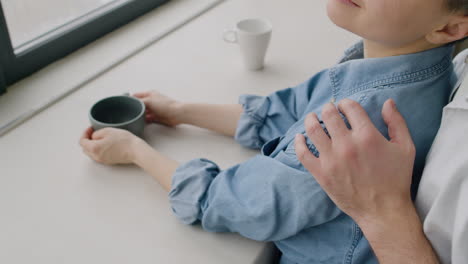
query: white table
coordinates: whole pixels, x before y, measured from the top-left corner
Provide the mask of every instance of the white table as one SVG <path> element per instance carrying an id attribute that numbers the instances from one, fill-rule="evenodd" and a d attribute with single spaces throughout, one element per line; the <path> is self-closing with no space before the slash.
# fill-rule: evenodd
<path id="1" fill-rule="evenodd" d="M 241 93 L 265 94 L 300 83 L 322 68 L 332 65 L 344 49 L 357 38 L 333 26 L 326 16 L 325 1 L 233 0 L 226 2 L 90 83 L 81 89 L 0 138 L 0 263 L 114 263 L 265 263 L 264 254 L 269 252 L 267 244 L 251 241 L 234 234 L 214 234 L 203 231 L 199 226 L 186 226 L 178 222 L 171 212 L 166 193 L 151 177 L 132 166 L 107 167 L 94 163 L 81 153 L 77 139 L 88 124 L 87 112 L 91 105 L 100 98 L 119 93 L 154 89 L 178 99 L 204 102 L 235 103 Z M 197 157 L 212 159 L 225 168 L 247 159 L 257 152 L 242 148 L 229 138 L 196 128 L 185 126 L 173 129 L 151 124 L 145 131 L 146 140 L 158 150 L 182 162 Z M 221 42 L 221 32 L 237 20 L 246 17 L 266 17 L 274 24 L 274 31 L 265 69 L 259 72 L 248 72 L 242 68 L 237 47 Z"/>

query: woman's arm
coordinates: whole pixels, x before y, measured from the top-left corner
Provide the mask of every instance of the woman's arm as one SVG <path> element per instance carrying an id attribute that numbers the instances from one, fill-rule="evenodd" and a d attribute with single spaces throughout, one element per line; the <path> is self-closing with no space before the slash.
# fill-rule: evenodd
<path id="1" fill-rule="evenodd" d="M 320 81 L 327 80 L 321 76 L 325 73 L 322 72 L 297 87 L 280 90 L 266 96 L 244 95 L 240 97 L 239 104 L 208 104 L 186 103 L 178 101 L 154 91 L 133 94 L 145 103 L 147 109 L 146 118 L 147 123 L 156 122 L 173 127 L 182 124 L 188 124 L 204 128 L 230 136 L 234 136 L 241 145 L 252 148 L 260 148 L 265 142 L 282 135 L 302 116 L 310 101 L 311 94 Z"/>
<path id="2" fill-rule="evenodd" d="M 171 189 L 172 176 L 176 170 L 179 165 L 177 161 L 171 159 L 165 156 L 154 149 L 142 140 L 140 140 L 132 146 L 132 162 L 136 165 L 155 178 L 165 190 L 169 192 Z"/>
<path id="3" fill-rule="evenodd" d="M 236 132 L 237 124 L 243 111 L 241 104 L 207 104 L 185 103 L 181 103 L 178 109 L 178 113 L 177 117 L 178 123 L 184 124 L 188 124 L 211 130 L 225 135 L 233 137 Z"/>
<path id="4" fill-rule="evenodd" d="M 175 100 L 156 91 L 135 93 L 134 96 L 140 99 L 145 103 L 146 109 L 146 121 L 149 123 L 156 122 L 173 127 L 182 124 L 188 124 L 204 128 L 229 136 L 234 136 L 237 128 L 237 124 L 243 111 L 242 105 L 236 104 L 207 104 L 185 103 Z"/>
<path id="5" fill-rule="evenodd" d="M 201 219 L 204 229 L 215 232 L 237 232 L 246 237 L 257 240 L 275 241 L 287 238 L 306 228 L 328 222 L 342 213 L 323 191 L 310 191 L 320 187 L 312 180 L 307 172 L 289 167 L 271 158 L 259 155 L 226 170 L 222 170 L 213 162 L 202 159 L 193 160 L 179 166 L 177 162 L 159 153 L 141 139 L 124 130 L 107 128 L 95 132 L 89 127 L 82 136 L 80 143 L 85 153 L 96 161 L 107 165 L 118 164 L 136 164 L 151 175 L 168 191 L 172 207 L 179 219 L 188 225 Z M 289 208 L 286 210 L 279 210 L 279 208 Z M 269 180 L 265 182 L 266 174 Z"/>
<path id="6" fill-rule="evenodd" d="M 422 225 L 411 200 L 410 189 L 412 173 L 415 156 L 415 148 L 404 119 L 399 113 L 393 101 L 387 101 L 383 108 L 382 115 L 389 128 L 390 141 L 384 138 L 374 126 L 364 109 L 356 102 L 349 100 L 343 100 L 339 105 L 339 109 L 347 118 L 353 130 L 347 128 L 335 106 L 331 104 L 326 105 L 322 113 L 322 117 L 330 136 L 326 135 L 316 116 L 312 114 L 306 118 L 305 125 L 308 137 L 312 140 L 320 153 L 319 158 L 315 157 L 306 146 L 304 137 L 298 135 L 296 139 L 296 153 L 300 161 L 313 175 L 337 206 L 356 221 L 369 241 L 380 263 L 416 263 L 427 264 L 438 263 L 437 257 L 423 232 Z"/>
<path id="7" fill-rule="evenodd" d="M 121 164 L 135 164 L 140 167 L 155 178 L 167 192 L 171 189 L 172 176 L 179 165 L 177 162 L 161 154 L 155 150 L 144 141 L 136 136 L 125 130 L 111 128 L 107 128 L 95 131 L 90 127 L 85 131 L 80 139 L 80 144 L 84 153 L 97 162 L 108 165 Z"/>

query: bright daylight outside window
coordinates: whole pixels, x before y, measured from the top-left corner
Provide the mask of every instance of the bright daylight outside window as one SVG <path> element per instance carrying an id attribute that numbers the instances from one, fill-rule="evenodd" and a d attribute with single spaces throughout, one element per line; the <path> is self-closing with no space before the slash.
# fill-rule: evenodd
<path id="1" fill-rule="evenodd" d="M 7 86 L 27 76 L 58 59 L 91 42 L 105 34 L 129 22 L 139 16 L 170 0 L 0 0 L 0 94 L 6 91 Z"/>
<path id="2" fill-rule="evenodd" d="M 21 50 L 21 48 L 49 33 L 55 32 L 59 34 L 61 29 L 72 22 L 92 13 L 104 9 L 117 0 L 112 0 L 21 0 L 2 0 L 3 7 L 7 24 L 10 34 L 12 44 L 16 52 Z"/>

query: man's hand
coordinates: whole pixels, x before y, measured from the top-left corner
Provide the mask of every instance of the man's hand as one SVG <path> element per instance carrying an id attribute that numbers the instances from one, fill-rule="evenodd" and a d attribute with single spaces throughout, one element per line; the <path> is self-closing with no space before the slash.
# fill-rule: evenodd
<path id="1" fill-rule="evenodd" d="M 382 112 L 383 117 L 389 129 L 390 141 L 383 137 L 373 124 L 364 109 L 354 101 L 344 99 L 338 106 L 340 111 L 347 117 L 352 129 L 348 129 L 333 104 L 326 105 L 322 112 L 322 117 L 330 136 L 326 135 L 315 114 L 310 114 L 305 121 L 307 135 L 315 145 L 320 154 L 319 158 L 315 157 L 307 148 L 304 137 L 299 134 L 296 138 L 296 153 L 300 161 L 311 173 L 339 208 L 355 220 L 362 229 L 381 264 L 392 263 L 433 264 L 438 263 L 438 259 L 423 232 L 422 225 L 411 200 L 410 189 L 415 152 L 415 148 L 404 119 L 397 110 L 394 102 L 390 100 L 385 103 Z"/>
<path id="2" fill-rule="evenodd" d="M 373 124 L 364 109 L 357 103 L 348 99 L 339 102 L 338 108 L 347 118 L 352 128 L 351 131 L 347 128 L 335 106 L 331 103 L 325 106 L 322 113 L 323 120 L 330 134 L 330 138 L 326 135 L 315 114 L 311 114 L 306 118 L 305 125 L 307 134 L 320 153 L 320 158 L 316 158 L 307 148 L 304 137 L 299 135 L 296 139 L 296 153 L 299 159 L 312 174 L 338 207 L 358 222 L 366 220 L 361 218 L 371 215 L 379 215 L 392 209 L 411 204 L 410 189 L 415 153 L 415 148 L 403 117 L 399 114 L 393 101 L 387 101 L 383 108 L 382 115 L 389 128 L 390 141 L 383 137 Z"/>

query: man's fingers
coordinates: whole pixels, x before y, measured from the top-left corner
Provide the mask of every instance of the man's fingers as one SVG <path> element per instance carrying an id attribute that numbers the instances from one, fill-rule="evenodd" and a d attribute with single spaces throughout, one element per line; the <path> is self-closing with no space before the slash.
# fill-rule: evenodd
<path id="1" fill-rule="evenodd" d="M 401 143 L 406 144 L 413 143 L 411 136 L 405 121 L 401 114 L 397 109 L 395 102 L 391 98 L 385 102 L 382 111 L 382 115 L 384 120 L 388 127 L 389 135 L 392 142 Z"/>
<path id="2" fill-rule="evenodd" d="M 305 139 L 303 135 L 299 134 L 297 134 L 295 140 L 295 151 L 297 156 L 299 160 L 304 166 L 310 172 L 315 176 L 316 175 L 320 175 L 320 169 L 321 167 L 320 160 L 311 153 L 308 147 L 307 147 Z"/>
<path id="3" fill-rule="evenodd" d="M 331 140 L 326 134 L 315 113 L 309 113 L 304 122 L 305 128 L 307 135 L 314 144 L 317 149 L 320 153 L 327 153 L 329 150 L 331 146 Z"/>
<path id="4" fill-rule="evenodd" d="M 376 129 L 369 117 L 367 113 L 362 106 L 358 103 L 350 99 L 345 99 L 340 101 L 338 105 L 339 110 L 345 115 L 354 133 L 355 132 L 359 132 L 362 128 L 367 128 Z"/>
<path id="5" fill-rule="evenodd" d="M 331 103 L 327 103 L 324 107 L 322 111 L 322 118 L 324 122 L 332 140 L 338 140 L 343 137 L 346 136 L 349 131 L 339 113 L 335 106 Z"/>

